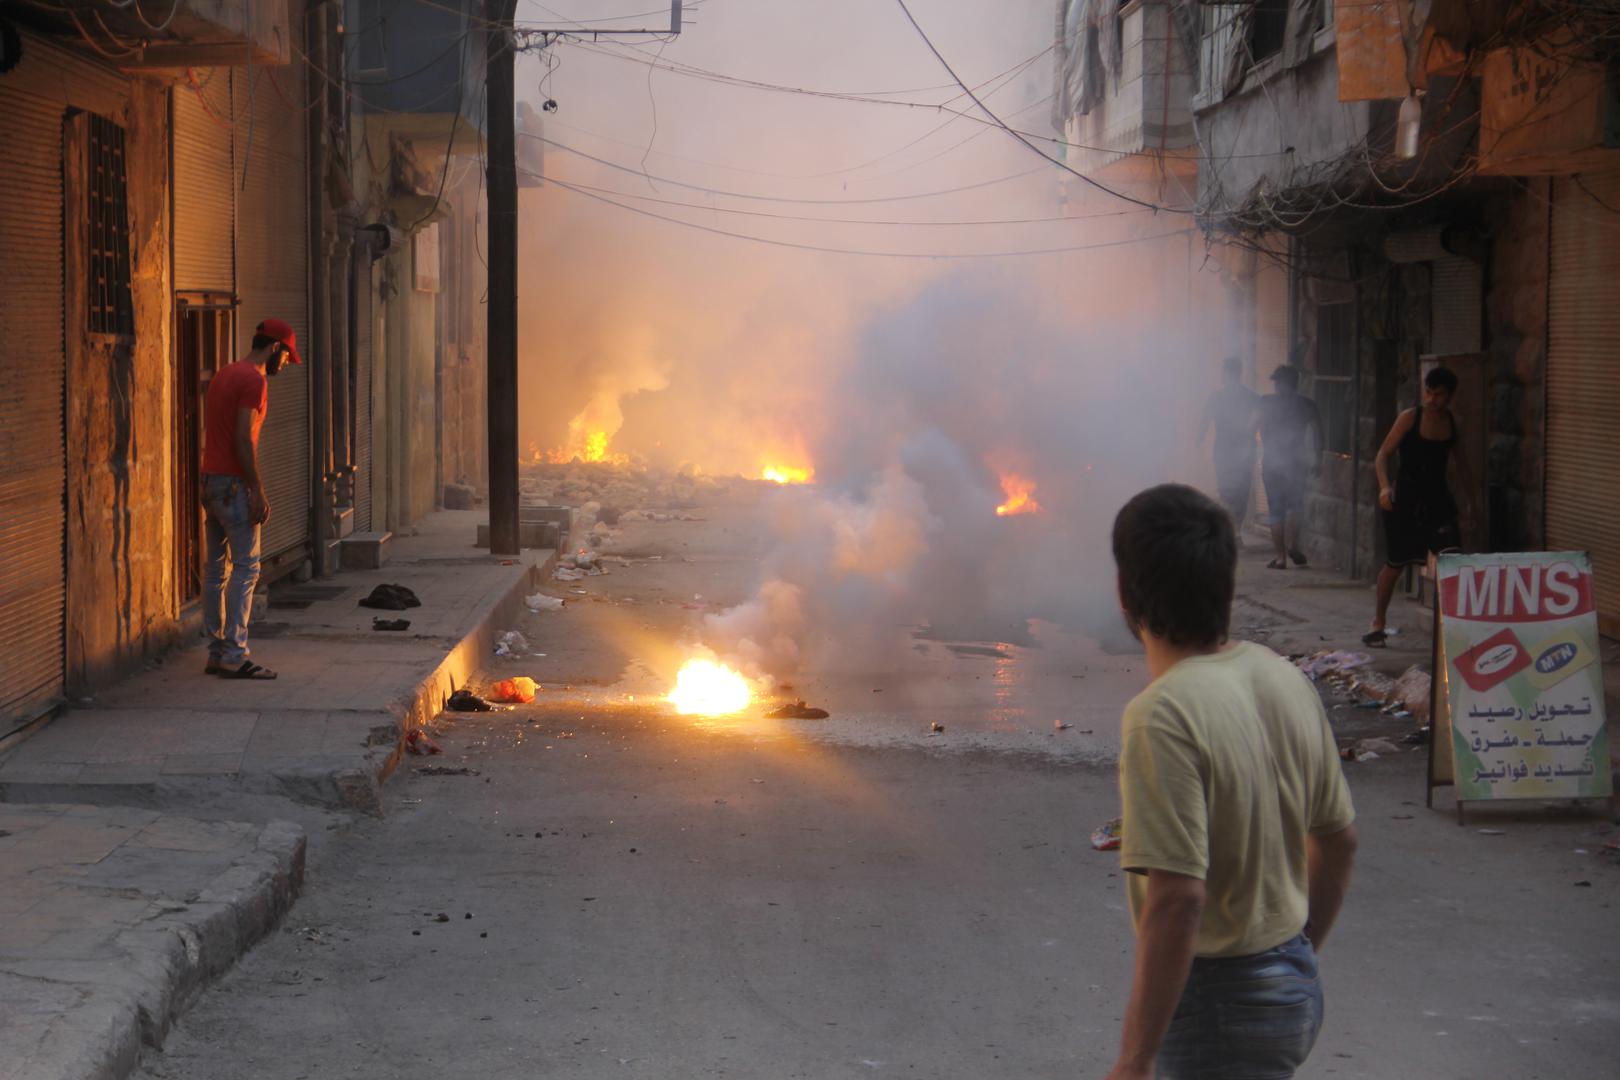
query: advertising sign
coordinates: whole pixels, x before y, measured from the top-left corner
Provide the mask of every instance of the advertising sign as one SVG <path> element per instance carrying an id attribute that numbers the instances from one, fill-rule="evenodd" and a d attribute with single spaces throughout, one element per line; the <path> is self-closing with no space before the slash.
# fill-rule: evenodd
<path id="1" fill-rule="evenodd" d="M 1531 553 L 1440 555 L 1437 563 L 1439 620 L 1437 630 L 1442 701 L 1433 730 L 1437 745 L 1449 726 L 1452 778 L 1458 801 L 1608 798 L 1612 792 L 1591 560 L 1585 552 L 1537 552 Z"/>

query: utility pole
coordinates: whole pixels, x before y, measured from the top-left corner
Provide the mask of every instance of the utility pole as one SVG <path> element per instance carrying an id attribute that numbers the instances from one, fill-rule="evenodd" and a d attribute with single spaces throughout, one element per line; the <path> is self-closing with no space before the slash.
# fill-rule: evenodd
<path id="1" fill-rule="evenodd" d="M 490 550 L 495 556 L 520 554 L 518 461 L 517 332 L 518 308 L 518 206 L 515 153 L 514 40 L 513 27 L 517 0 L 484 0 L 486 48 L 488 252 L 487 408 L 488 422 Z"/>

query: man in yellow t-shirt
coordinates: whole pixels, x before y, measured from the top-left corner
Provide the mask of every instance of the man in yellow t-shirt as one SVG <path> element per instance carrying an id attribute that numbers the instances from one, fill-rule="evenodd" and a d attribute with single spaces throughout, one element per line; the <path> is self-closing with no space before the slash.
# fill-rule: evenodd
<path id="1" fill-rule="evenodd" d="M 1344 899 L 1356 844 L 1353 809 L 1327 718 L 1313 687 L 1292 665 L 1260 645 L 1227 640 L 1237 549 L 1231 518 L 1216 503 L 1188 486 L 1162 485 L 1137 494 L 1116 517 L 1113 538 L 1121 604 L 1128 626 L 1143 644 L 1153 681 L 1124 710 L 1120 776 L 1123 810 L 1121 854 L 1139 943 L 1120 1055 L 1109 1080 L 1291 1076 L 1309 1054 L 1322 1022 L 1322 992 L 1315 959 Z"/>

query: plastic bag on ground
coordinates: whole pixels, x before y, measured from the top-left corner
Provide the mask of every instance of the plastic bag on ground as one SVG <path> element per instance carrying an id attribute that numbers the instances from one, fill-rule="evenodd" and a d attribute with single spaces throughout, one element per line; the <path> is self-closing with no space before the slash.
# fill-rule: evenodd
<path id="1" fill-rule="evenodd" d="M 490 699 L 499 702 L 525 704 L 533 701 L 539 687 L 535 680 L 526 676 L 516 676 L 499 680 L 492 685 L 489 692 Z"/>

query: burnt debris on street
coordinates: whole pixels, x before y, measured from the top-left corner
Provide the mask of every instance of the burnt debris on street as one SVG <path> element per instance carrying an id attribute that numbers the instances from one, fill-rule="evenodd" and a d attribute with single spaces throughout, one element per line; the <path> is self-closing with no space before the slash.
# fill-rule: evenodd
<path id="1" fill-rule="evenodd" d="M 1613 908 L 1620 899 L 1620 488 L 1620 146 L 1614 138 L 1620 10 L 1608 3 L 853 0 L 676 0 L 32 0 L 0 8 L 0 329 L 0 1074 L 20 1080 L 502 1076 L 797 1077 L 1609 1076 L 1620 1044 Z"/>

